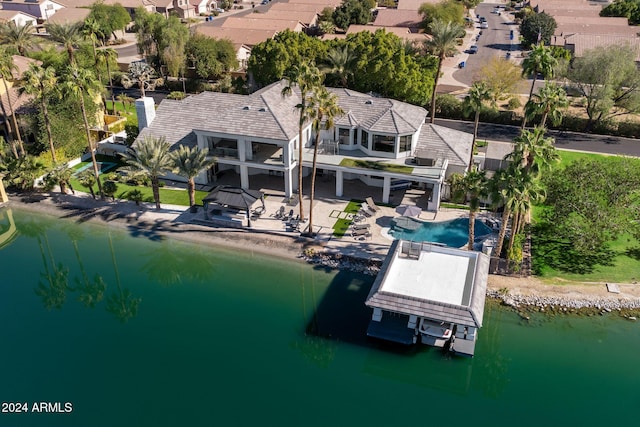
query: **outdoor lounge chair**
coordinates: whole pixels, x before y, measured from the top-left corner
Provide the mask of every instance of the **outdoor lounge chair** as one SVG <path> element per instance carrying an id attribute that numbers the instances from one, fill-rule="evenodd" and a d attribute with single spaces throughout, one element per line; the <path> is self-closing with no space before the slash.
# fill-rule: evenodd
<path id="1" fill-rule="evenodd" d="M 293 219 L 294 214 L 294 210 L 292 208 L 287 215 L 283 215 L 282 220 L 285 221 L 289 221 Z"/>
<path id="2" fill-rule="evenodd" d="M 367 229 L 354 229 L 352 232 L 352 236 L 355 238 L 369 238 L 372 236 L 371 232 Z"/>
<path id="3" fill-rule="evenodd" d="M 370 209 L 376 212 L 380 211 L 380 207 L 377 206 L 371 197 L 367 197 L 366 200 L 366 202 Z"/>
<path id="4" fill-rule="evenodd" d="M 280 206 L 279 210 L 274 214 L 274 217 L 277 219 L 283 219 L 285 214 L 285 208 L 284 206 Z"/>
<path id="5" fill-rule="evenodd" d="M 353 224 L 352 226 L 353 230 L 366 230 L 370 229 L 370 224 L 366 223 L 362 223 L 364 224 Z"/>

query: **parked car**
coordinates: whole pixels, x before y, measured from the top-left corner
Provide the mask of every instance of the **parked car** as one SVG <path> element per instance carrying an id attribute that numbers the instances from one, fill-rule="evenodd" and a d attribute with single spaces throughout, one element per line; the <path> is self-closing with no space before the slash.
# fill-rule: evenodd
<path id="1" fill-rule="evenodd" d="M 483 16 L 479 16 L 479 22 L 481 23 L 486 22 L 486 18 Z"/>
<path id="2" fill-rule="evenodd" d="M 269 2 L 269 0 L 262 0 L 261 5 L 267 5 Z"/>
<path id="3" fill-rule="evenodd" d="M 472 45 L 471 47 L 470 45 L 469 52 L 471 54 L 476 54 L 478 51 L 478 46 L 476 45 Z"/>
<path id="4" fill-rule="evenodd" d="M 226 11 L 222 8 L 215 8 L 214 11 L 219 13 L 223 13 Z"/>
<path id="5" fill-rule="evenodd" d="M 486 22 L 482 22 L 480 26 L 481 29 L 488 29 L 489 27 L 487 22 L 485 21 Z"/>

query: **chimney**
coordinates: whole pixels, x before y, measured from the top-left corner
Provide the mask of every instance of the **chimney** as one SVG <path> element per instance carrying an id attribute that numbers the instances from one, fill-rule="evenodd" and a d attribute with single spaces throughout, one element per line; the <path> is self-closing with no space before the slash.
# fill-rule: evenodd
<path id="1" fill-rule="evenodd" d="M 155 118 L 156 114 L 155 107 L 155 103 L 153 97 L 144 97 L 136 100 L 135 102 L 136 112 L 138 120 L 138 125 L 139 131 L 150 125 Z"/>

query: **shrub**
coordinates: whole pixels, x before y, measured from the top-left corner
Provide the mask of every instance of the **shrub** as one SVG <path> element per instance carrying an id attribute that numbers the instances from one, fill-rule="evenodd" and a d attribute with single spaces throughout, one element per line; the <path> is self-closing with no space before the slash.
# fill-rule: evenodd
<path id="1" fill-rule="evenodd" d="M 436 110 L 437 114 L 447 118 L 452 118 L 459 119 L 463 117 L 462 110 L 462 101 L 458 99 L 454 96 L 449 94 L 436 95 Z"/>
<path id="2" fill-rule="evenodd" d="M 143 201 L 143 194 L 140 190 L 136 189 L 129 191 L 126 196 L 128 200 L 135 202 L 136 205 L 140 205 L 140 202 Z"/>
<path id="3" fill-rule="evenodd" d="M 509 99 L 507 106 L 510 110 L 513 110 L 521 107 L 521 102 L 519 98 L 514 96 Z"/>
<path id="4" fill-rule="evenodd" d="M 184 92 L 180 91 L 171 91 L 167 97 L 168 99 L 177 100 L 181 100 L 185 98 L 186 96 L 186 94 Z"/>
<path id="5" fill-rule="evenodd" d="M 114 195 L 116 192 L 118 187 L 117 186 L 116 182 L 109 180 L 108 180 L 104 182 L 103 187 L 103 191 L 105 195 L 105 196 L 110 197 L 115 200 Z"/>

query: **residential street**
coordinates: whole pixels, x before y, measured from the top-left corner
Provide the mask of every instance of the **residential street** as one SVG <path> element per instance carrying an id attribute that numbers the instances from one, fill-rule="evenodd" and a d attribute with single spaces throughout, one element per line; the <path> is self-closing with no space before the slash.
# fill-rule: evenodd
<path id="1" fill-rule="evenodd" d="M 548 134 L 556 139 L 556 148 L 607 154 L 640 157 L 640 140 L 636 139 L 611 136 L 570 132 L 562 132 L 554 130 L 550 130 Z M 485 123 L 480 123 L 478 130 L 478 138 L 482 139 L 506 142 L 511 142 L 520 133 L 520 127 Z M 435 123 L 439 125 L 471 133 L 473 130 L 473 122 L 469 121 L 468 122 L 436 118 Z"/>

